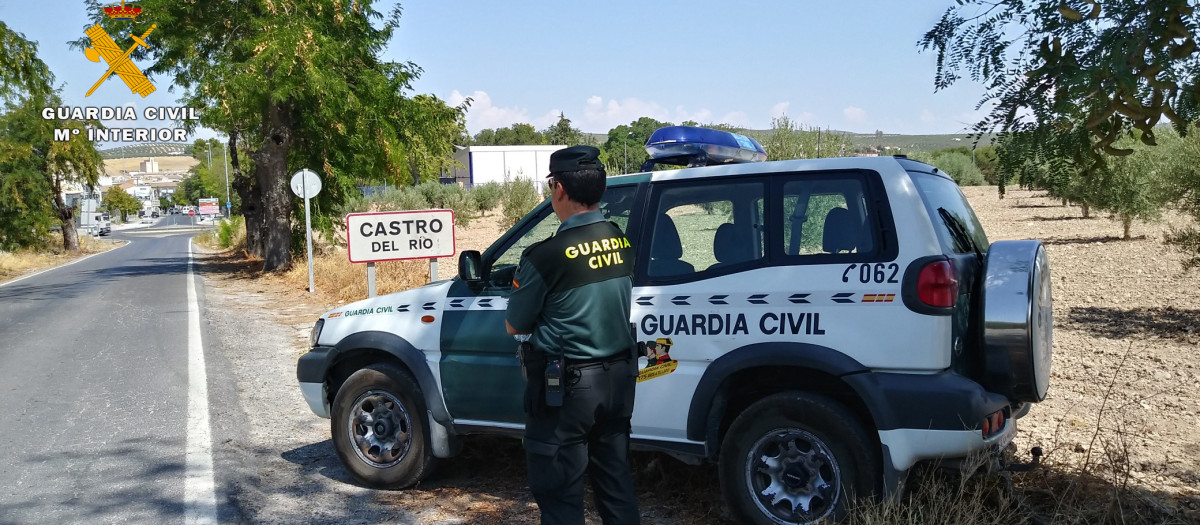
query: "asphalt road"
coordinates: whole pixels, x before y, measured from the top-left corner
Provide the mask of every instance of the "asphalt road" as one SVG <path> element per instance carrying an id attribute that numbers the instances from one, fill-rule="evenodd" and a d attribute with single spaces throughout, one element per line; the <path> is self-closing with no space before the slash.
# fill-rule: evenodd
<path id="1" fill-rule="evenodd" d="M 189 295 L 189 238 L 196 230 L 184 231 L 167 216 L 151 227 L 114 233 L 113 238 L 130 240 L 129 245 L 0 286 L 0 384 L 0 524 L 35 523 L 156 523 L 227 521 L 237 512 L 213 498 L 229 480 L 214 479 L 205 402 L 221 402 L 204 392 L 210 382 L 220 381 L 199 364 L 204 355 L 204 324 L 199 322 L 203 296 L 203 280 L 195 276 Z"/>

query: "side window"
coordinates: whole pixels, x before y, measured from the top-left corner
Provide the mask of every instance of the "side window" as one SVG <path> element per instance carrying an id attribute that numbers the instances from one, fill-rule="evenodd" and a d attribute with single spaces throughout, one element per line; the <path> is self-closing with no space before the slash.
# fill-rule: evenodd
<path id="1" fill-rule="evenodd" d="M 763 184 L 758 182 L 732 183 L 723 182 L 701 185 L 682 185 L 665 186 L 655 192 L 650 220 L 652 226 L 646 275 L 651 278 L 684 278 L 719 271 L 727 266 L 739 265 L 763 259 L 764 255 Z"/>
<path id="2" fill-rule="evenodd" d="M 866 203 L 863 181 L 859 177 L 819 178 L 808 176 L 783 183 L 783 251 L 786 256 L 802 256 L 840 254 L 873 255 L 877 251 L 876 242 L 877 238 L 870 215 L 872 211 Z"/>
<path id="3" fill-rule="evenodd" d="M 490 279 L 494 286 L 511 286 L 512 278 L 523 251 L 533 244 L 544 240 L 555 234 L 562 223 L 547 202 L 543 206 L 534 209 L 540 218 L 526 225 L 523 232 L 506 248 L 497 255 L 491 266 Z M 617 224 L 624 232 L 627 228 L 637 186 L 628 185 L 608 188 L 599 204 L 599 208 L 605 218 Z"/>

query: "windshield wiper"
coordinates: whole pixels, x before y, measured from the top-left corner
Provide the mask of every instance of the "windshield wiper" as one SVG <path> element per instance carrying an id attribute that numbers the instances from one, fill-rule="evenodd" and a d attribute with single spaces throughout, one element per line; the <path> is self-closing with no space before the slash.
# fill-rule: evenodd
<path id="1" fill-rule="evenodd" d="M 938 210 L 939 215 L 957 241 L 970 248 L 981 262 L 984 258 L 981 250 L 973 238 L 967 231 L 965 226 L 960 219 L 956 217 L 950 212 L 943 207 L 939 207 Z"/>

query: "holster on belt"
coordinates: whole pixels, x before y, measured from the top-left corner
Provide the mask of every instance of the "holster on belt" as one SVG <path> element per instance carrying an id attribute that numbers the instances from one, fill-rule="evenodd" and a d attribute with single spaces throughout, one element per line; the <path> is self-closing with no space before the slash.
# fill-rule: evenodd
<path id="1" fill-rule="evenodd" d="M 546 366 L 546 354 L 540 350 L 534 348 L 527 340 L 518 344 L 517 356 L 521 364 L 522 376 L 525 381 L 529 381 L 529 377 L 543 374 Z"/>

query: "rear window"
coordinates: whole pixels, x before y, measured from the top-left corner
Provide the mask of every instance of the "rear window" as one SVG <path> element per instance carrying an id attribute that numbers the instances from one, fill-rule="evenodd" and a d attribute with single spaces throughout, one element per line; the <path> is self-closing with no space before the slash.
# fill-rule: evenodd
<path id="1" fill-rule="evenodd" d="M 973 248 L 957 238 L 943 219 L 939 209 L 944 209 L 961 223 L 980 251 L 987 252 L 989 243 L 982 226 L 959 187 L 951 180 L 934 175 L 918 172 L 909 172 L 921 196 L 943 249 L 947 253 L 974 253 Z"/>

